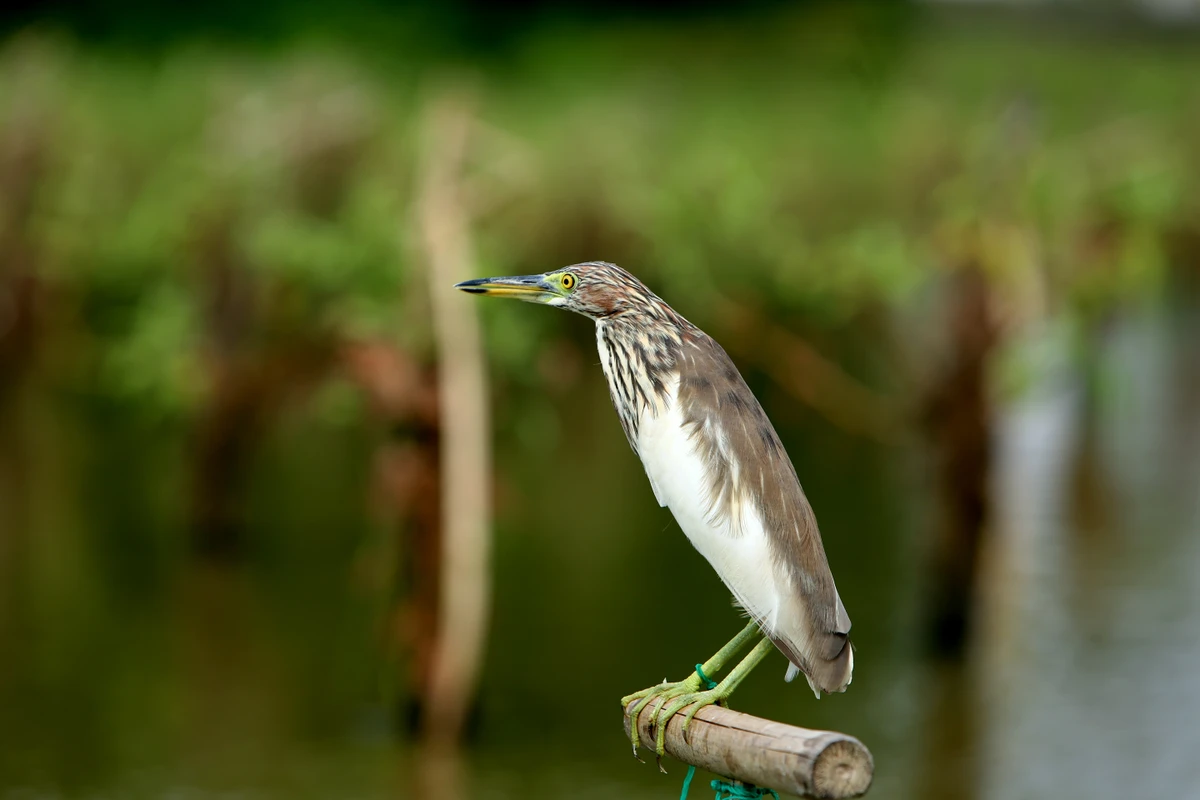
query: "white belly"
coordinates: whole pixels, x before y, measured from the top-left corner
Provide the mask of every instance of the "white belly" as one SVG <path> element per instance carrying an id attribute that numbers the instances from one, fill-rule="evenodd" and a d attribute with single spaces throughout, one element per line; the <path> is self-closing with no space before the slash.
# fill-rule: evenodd
<path id="1" fill-rule="evenodd" d="M 636 445 L 659 503 L 669 508 L 683 531 L 693 545 L 710 563 L 743 608 L 757 621 L 769 630 L 775 629 L 783 598 L 779 582 L 787 579 L 775 570 L 768 539 L 756 509 L 747 503 L 741 506 L 735 522 L 710 515 L 709 482 L 705 472 L 706 467 L 695 450 L 675 403 L 675 386 L 671 385 L 665 402 L 656 416 L 645 412 L 640 418 Z"/>

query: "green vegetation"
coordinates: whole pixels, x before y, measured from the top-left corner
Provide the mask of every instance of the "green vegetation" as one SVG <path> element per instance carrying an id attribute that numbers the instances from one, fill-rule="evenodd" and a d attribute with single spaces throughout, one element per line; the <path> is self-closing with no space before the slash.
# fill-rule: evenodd
<path id="1" fill-rule="evenodd" d="M 881 306 L 903 310 L 946 269 L 978 265 L 993 281 L 1008 319 L 1019 323 L 1062 313 L 1092 314 L 1157 293 L 1170 262 L 1185 263 L 1196 254 L 1170 250 L 1196 229 L 1200 174 L 1195 49 L 1142 42 L 1044 41 L 1026 32 L 913 34 L 880 53 L 850 22 L 808 16 L 772 18 L 753 32 L 701 26 L 545 33 L 530 38 L 515 57 L 453 70 L 478 96 L 481 130 L 474 140 L 471 181 L 481 206 L 476 228 L 481 274 L 535 271 L 590 257 L 625 263 L 702 323 L 721 327 L 722 298 L 769 310 L 821 338 Z M 410 219 L 422 105 L 452 69 L 356 56 L 344 50 L 298 48 L 266 58 L 199 47 L 144 61 L 82 50 L 51 38 L 24 36 L 8 42 L 0 56 L 0 119 L 8 168 L 4 195 L 29 203 L 26 215 L 7 207 L 9 241 L 18 241 L 56 304 L 51 325 L 84 356 L 50 364 L 58 379 L 161 412 L 188 414 L 203 392 L 198 363 L 215 321 L 204 322 L 226 272 L 253 302 L 236 334 L 244 344 L 289 337 L 382 335 L 424 349 L 421 302 L 405 302 L 422 277 Z M 514 376 L 525 372 L 543 335 L 561 320 L 488 308 L 499 316 L 494 358 Z"/>

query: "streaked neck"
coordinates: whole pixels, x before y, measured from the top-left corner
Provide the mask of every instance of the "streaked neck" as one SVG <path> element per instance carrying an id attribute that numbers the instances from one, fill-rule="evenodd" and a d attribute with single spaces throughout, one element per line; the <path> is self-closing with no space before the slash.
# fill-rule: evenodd
<path id="1" fill-rule="evenodd" d="M 683 343 L 682 330 L 675 324 L 617 317 L 597 321 L 597 345 L 612 400 L 630 442 L 635 448 L 640 419 L 647 413 L 656 416 L 663 411 L 670 400 L 668 387 L 672 384 L 671 375 L 676 369 Z"/>

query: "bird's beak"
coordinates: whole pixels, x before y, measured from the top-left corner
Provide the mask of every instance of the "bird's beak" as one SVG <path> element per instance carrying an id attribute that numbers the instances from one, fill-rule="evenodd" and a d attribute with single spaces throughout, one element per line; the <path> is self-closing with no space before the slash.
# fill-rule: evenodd
<path id="1" fill-rule="evenodd" d="M 529 275 L 525 276 L 498 277 L 469 280 L 456 284 L 455 287 L 467 293 L 501 297 L 509 297 L 530 302 L 544 302 L 557 296 L 552 286 L 544 280 L 544 275 Z"/>

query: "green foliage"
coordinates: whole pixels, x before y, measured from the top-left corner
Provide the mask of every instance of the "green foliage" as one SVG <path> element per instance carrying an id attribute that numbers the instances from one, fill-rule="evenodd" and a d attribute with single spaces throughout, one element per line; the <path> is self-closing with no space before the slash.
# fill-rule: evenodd
<path id="1" fill-rule="evenodd" d="M 534 272 L 593 257 L 625 262 L 702 325 L 728 297 L 836 332 L 869 308 L 902 308 L 947 269 L 982 265 L 1016 321 L 1075 314 L 1088 318 L 1158 292 L 1170 265 L 1169 236 L 1195 224 L 1198 160 L 1194 51 L 1135 42 L 1031 41 L 1025 32 L 915 34 L 867 58 L 862 31 L 837 17 L 774 16 L 753 37 L 704 24 L 530 34 L 513 59 L 475 65 L 479 118 L 466 194 L 483 198 L 474 228 L 479 274 Z M 419 128 L 429 91 L 409 92 L 410 76 L 440 75 L 438 63 L 381 66 L 354 52 L 297 50 L 259 59 L 196 48 L 168 53 L 156 62 L 128 60 L 33 38 L 16 38 L 0 51 L 0 123 L 8 133 L 4 159 L 16 164 L 15 142 L 28 142 L 40 167 L 20 234 L 35 254 L 36 270 L 70 301 L 59 319 L 103 368 L 95 371 L 68 357 L 61 379 L 184 415 L 199 396 L 195 368 L 207 343 L 232 335 L 244 350 L 292 338 L 385 336 L 419 352 L 429 348 L 421 254 L 413 233 Z M 534 380 L 537 355 L 564 321 L 524 309 L 488 307 L 493 363 L 510 380 Z"/>

